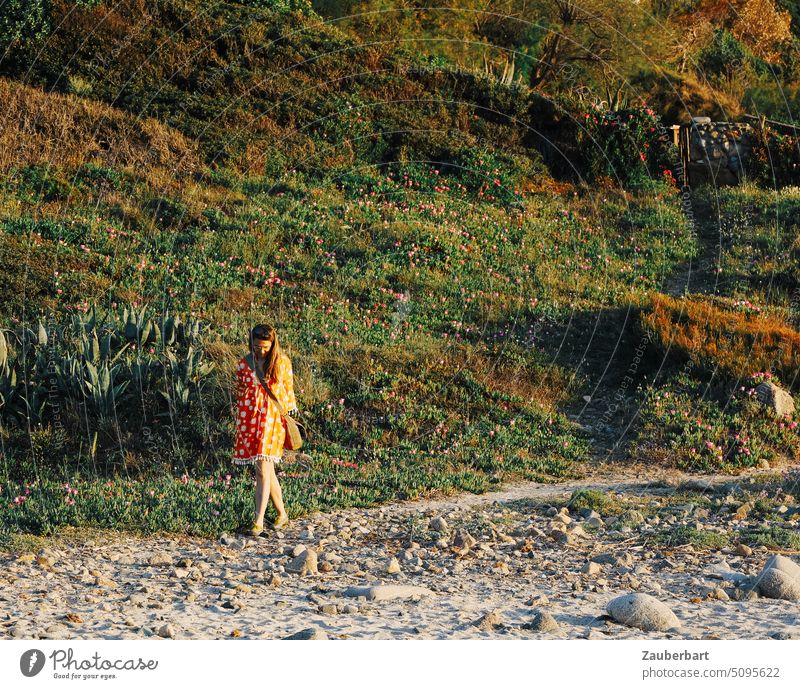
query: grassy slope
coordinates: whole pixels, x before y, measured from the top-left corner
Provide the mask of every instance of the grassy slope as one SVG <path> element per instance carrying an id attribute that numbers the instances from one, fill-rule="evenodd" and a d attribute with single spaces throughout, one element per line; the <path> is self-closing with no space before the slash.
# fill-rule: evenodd
<path id="1" fill-rule="evenodd" d="M 647 303 L 647 294 L 698 250 L 675 200 L 661 191 L 638 197 L 612 192 L 559 194 L 529 146 L 531 132 L 508 119 L 553 111 L 539 99 L 466 74 L 407 73 L 408 56 L 358 47 L 328 27 L 315 27 L 297 18 L 265 21 L 265 13 L 222 3 L 205 13 L 186 1 L 144 21 L 136 3 L 71 13 L 27 78 L 51 89 L 78 89 L 85 95 L 68 98 L 5 80 L 0 86 L 16 97 L 3 131 L 8 140 L 25 140 L 32 157 L 8 155 L 0 253 L 11 299 L 2 306 L 11 326 L 21 310 L 60 310 L 62 320 L 92 301 L 116 317 L 125 301 L 201 316 L 208 324 L 202 347 L 217 366 L 179 424 L 159 403 L 158 388 L 128 388 L 118 421 L 84 420 L 84 407 L 64 405 L 78 432 L 66 442 L 44 430 L 5 428 L 11 474 L 41 479 L 41 457 L 61 454 L 66 475 L 90 477 L 101 471 L 153 475 L 120 503 L 97 483 L 81 484 L 82 512 L 74 514 L 57 484 L 48 484 L 39 505 L 12 513 L 18 527 L 39 530 L 58 523 L 139 523 L 181 529 L 192 504 L 191 522 L 210 529 L 222 519 L 229 527 L 247 512 L 248 481 L 215 509 L 200 486 L 194 499 L 178 496 L 179 483 L 158 474 L 202 471 L 226 459 L 231 440 L 229 369 L 239 354 L 246 329 L 255 319 L 278 321 L 295 364 L 298 392 L 315 425 L 314 463 L 287 477 L 289 499 L 300 509 L 367 503 L 432 488 L 481 490 L 503 476 L 553 477 L 573 471 L 587 448 L 558 410 L 588 383 L 572 356 L 587 342 L 583 322 L 597 315 Z M 150 352 L 121 354 L 122 377 Z M 624 368 L 637 333 L 623 333 L 623 351 L 615 364 Z M 26 132 L 22 113 L 36 111 L 43 128 Z M 62 275 L 57 284 L 49 273 L 54 255 Z M 47 131 L 61 132 L 58 146 L 47 145 Z M 92 69 L 97 54 L 112 56 Z"/>

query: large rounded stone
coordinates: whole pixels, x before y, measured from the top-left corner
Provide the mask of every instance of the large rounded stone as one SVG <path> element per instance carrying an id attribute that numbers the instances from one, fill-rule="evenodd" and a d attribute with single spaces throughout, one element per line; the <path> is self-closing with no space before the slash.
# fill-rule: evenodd
<path id="1" fill-rule="evenodd" d="M 776 569 L 768 569 L 758 577 L 758 587 L 760 592 L 765 596 L 769 598 L 796 601 L 800 600 L 800 578 L 790 576 L 783 571 Z"/>
<path id="2" fill-rule="evenodd" d="M 628 626 L 636 627 L 645 631 L 665 631 L 669 629 L 681 627 L 681 623 L 669 607 L 652 596 L 642 593 L 633 593 L 617 597 L 607 604 L 607 613 L 615 620 Z"/>
<path id="3" fill-rule="evenodd" d="M 800 577 L 800 566 L 790 558 L 779 554 L 775 554 L 769 558 L 762 569 L 762 573 L 770 569 L 776 569 L 783 572 L 791 577 L 796 578 Z"/>
<path id="4" fill-rule="evenodd" d="M 410 598 L 418 596 L 430 596 L 434 594 L 431 590 L 423 587 L 407 585 L 372 585 L 374 586 L 354 587 L 350 587 L 343 592 L 343 596 L 354 597 L 364 596 L 367 600 L 376 601 L 399 599 Z"/>
<path id="5" fill-rule="evenodd" d="M 770 598 L 788 600 L 800 600 L 800 566 L 791 559 L 779 554 L 770 557 L 755 580 L 759 592 L 763 595 Z"/>

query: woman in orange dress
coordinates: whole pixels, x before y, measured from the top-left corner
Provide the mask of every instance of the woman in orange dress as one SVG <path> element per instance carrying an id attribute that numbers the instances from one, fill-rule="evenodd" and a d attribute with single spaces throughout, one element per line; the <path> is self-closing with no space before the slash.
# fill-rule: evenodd
<path id="1" fill-rule="evenodd" d="M 275 327 L 262 324 L 254 327 L 250 335 L 250 349 L 251 357 L 243 356 L 238 363 L 236 380 L 237 402 L 236 437 L 234 448 L 233 463 L 239 465 L 254 465 L 256 475 L 255 518 L 249 533 L 257 537 L 263 530 L 263 522 L 266 509 L 270 497 L 277 512 L 277 517 L 272 524 L 277 528 L 288 523 L 288 516 L 283 502 L 282 493 L 275 471 L 275 463 L 281 461 L 286 431 L 276 405 L 264 389 L 256 372 L 247 361 L 249 357 L 287 413 L 296 414 L 297 409 L 293 386 L 292 364 L 289 358 L 280 348 Z"/>

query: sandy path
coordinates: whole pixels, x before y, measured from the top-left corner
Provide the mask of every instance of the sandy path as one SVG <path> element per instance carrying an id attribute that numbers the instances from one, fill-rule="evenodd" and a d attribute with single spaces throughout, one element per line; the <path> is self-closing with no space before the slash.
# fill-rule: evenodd
<path id="1" fill-rule="evenodd" d="M 285 532 L 255 539 L 223 536 L 220 540 L 178 537 L 142 538 L 110 533 L 82 543 L 59 542 L 38 553 L 0 554 L 0 634 L 6 638 L 281 638 L 310 628 L 329 638 L 740 638 L 792 637 L 798 633 L 800 603 L 760 598 L 747 600 L 737 583 L 759 571 L 770 553 L 762 546 L 749 553 L 732 549 L 696 550 L 691 546 L 663 547 L 653 539 L 665 522 L 648 516 L 632 528 L 600 514 L 594 524 L 576 510 L 562 517 L 542 503 L 560 504 L 577 488 L 595 488 L 627 497 L 632 510 L 674 493 L 681 477 L 649 481 L 634 476 L 616 480 L 600 475 L 593 479 L 557 484 L 519 483 L 482 496 L 471 494 L 316 515 L 295 521 Z M 675 631 L 647 632 L 612 621 L 604 613 L 608 600 L 634 591 L 648 593 L 670 606 L 683 625 Z M 716 532 L 731 528 L 730 515 L 692 516 L 691 501 L 679 508 L 671 526 L 703 522 L 703 528 Z M 349 587 L 381 583 L 421 588 L 394 591 L 404 596 L 387 601 L 345 595 Z M 694 478 L 694 489 L 715 486 L 719 496 L 735 479 L 728 476 Z M 549 612 L 559 628 L 546 632 L 530 627 L 537 612 Z M 291 573 L 292 562 L 316 559 L 307 550 L 317 555 L 316 573 Z M 430 521 L 442 516 L 447 526 Z"/>

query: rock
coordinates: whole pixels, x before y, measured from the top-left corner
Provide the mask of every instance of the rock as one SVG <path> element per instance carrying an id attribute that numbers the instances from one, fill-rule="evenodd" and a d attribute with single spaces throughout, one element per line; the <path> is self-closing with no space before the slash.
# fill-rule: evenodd
<path id="1" fill-rule="evenodd" d="M 153 566 L 173 566 L 173 557 L 166 553 L 157 553 L 148 558 L 148 565 Z"/>
<path id="2" fill-rule="evenodd" d="M 431 519 L 428 526 L 429 530 L 430 530 L 442 533 L 449 531 L 449 527 L 446 521 L 443 517 L 438 516 Z"/>
<path id="3" fill-rule="evenodd" d="M 308 628 L 286 637 L 284 637 L 284 640 L 327 640 L 328 636 L 324 630 L 312 627 L 313 628 Z"/>
<path id="4" fill-rule="evenodd" d="M 280 578 L 277 573 L 273 573 L 268 577 L 267 582 L 271 587 L 277 587 L 281 585 L 282 582 Z"/>
<path id="5" fill-rule="evenodd" d="M 303 575 L 310 574 L 318 574 L 318 560 L 316 552 L 312 549 L 308 548 L 303 551 L 296 557 L 291 560 L 286 566 L 286 571 L 296 573 Z"/>
<path id="6" fill-rule="evenodd" d="M 117 583 L 107 578 L 101 576 L 97 576 L 95 580 L 95 585 L 99 587 L 108 588 L 117 588 Z"/>
<path id="7" fill-rule="evenodd" d="M 800 578 L 800 566 L 791 559 L 785 556 L 777 554 L 770 557 L 765 564 L 762 570 L 763 573 L 770 569 L 775 569 L 783 572 L 792 578 Z"/>
<path id="8" fill-rule="evenodd" d="M 297 544 L 291 551 L 292 557 L 297 557 L 307 550 L 306 546 L 302 544 Z"/>
<path id="9" fill-rule="evenodd" d="M 800 578 L 791 576 L 784 571 L 777 569 L 767 569 L 758 576 L 758 589 L 760 593 L 769 598 L 796 601 L 800 600 Z"/>
<path id="10" fill-rule="evenodd" d="M 147 594 L 140 592 L 136 592 L 138 593 L 133 593 L 128 596 L 127 601 L 133 605 L 138 607 L 142 607 L 147 604 L 148 600 Z"/>
<path id="11" fill-rule="evenodd" d="M 753 508 L 753 503 L 749 502 L 745 502 L 737 509 L 733 516 L 733 519 L 740 520 L 746 519 Z"/>
<path id="12" fill-rule="evenodd" d="M 753 554 L 752 548 L 744 544 L 738 543 L 735 549 L 735 554 L 742 556 L 749 556 Z"/>
<path id="13" fill-rule="evenodd" d="M 609 615 L 616 621 L 631 627 L 636 627 L 645 631 L 663 631 L 680 627 L 681 623 L 669 607 L 652 596 L 642 593 L 633 593 L 616 597 L 608 603 L 606 609 Z"/>
<path id="14" fill-rule="evenodd" d="M 453 540 L 453 546 L 463 550 L 468 550 L 474 547 L 478 543 L 467 531 L 462 529 L 457 532 Z"/>
<path id="15" fill-rule="evenodd" d="M 13 628 L 11 632 L 12 637 L 17 639 L 32 638 L 32 634 L 29 622 L 22 621 L 16 623 Z"/>
<path id="16" fill-rule="evenodd" d="M 715 486 L 710 481 L 702 479 L 690 479 L 680 484 L 679 489 L 698 492 L 702 493 L 707 492 L 713 492 Z"/>
<path id="17" fill-rule="evenodd" d="M 641 512 L 635 509 L 631 509 L 626 512 L 622 515 L 622 520 L 629 524 L 635 525 L 639 525 L 643 523 L 645 519 Z"/>
<path id="18" fill-rule="evenodd" d="M 599 528 L 603 526 L 603 522 L 601 518 L 596 516 L 593 516 L 586 519 L 585 525 L 591 528 Z"/>
<path id="19" fill-rule="evenodd" d="M 42 549 L 37 556 L 36 559 L 37 564 L 44 569 L 51 569 L 55 564 L 58 558 L 53 551 L 46 549 Z"/>
<path id="20" fill-rule="evenodd" d="M 388 565 L 386 570 L 388 574 L 399 574 L 401 571 L 400 565 L 396 557 L 392 557 Z"/>
<path id="21" fill-rule="evenodd" d="M 333 603 L 327 603 L 318 606 L 318 611 L 323 614 L 334 615 L 338 614 L 339 610 L 337 605 Z"/>
<path id="22" fill-rule="evenodd" d="M 340 612 L 346 614 L 354 614 L 358 613 L 359 609 L 357 605 L 351 604 L 346 604 L 341 607 Z"/>
<path id="23" fill-rule="evenodd" d="M 789 629 L 781 631 L 778 631 L 771 634 L 771 638 L 782 640 L 796 640 L 800 639 L 800 632 Z"/>
<path id="24" fill-rule="evenodd" d="M 550 605 L 550 600 L 546 595 L 542 594 L 536 594 L 525 602 L 525 605 L 532 606 L 545 606 Z"/>
<path id="25" fill-rule="evenodd" d="M 363 587 L 350 587 L 344 591 L 343 595 L 347 597 L 355 597 L 364 596 L 367 600 L 378 601 L 410 598 L 418 596 L 427 596 L 434 595 L 432 591 L 423 587 L 407 585 L 375 585 Z"/>
<path id="26" fill-rule="evenodd" d="M 493 609 L 474 622 L 473 625 L 474 626 L 485 631 L 492 631 L 504 625 L 501 618 L 501 611 L 498 609 Z"/>
<path id="27" fill-rule="evenodd" d="M 523 625 L 523 628 L 534 631 L 550 633 L 557 633 L 561 631 L 560 625 L 550 613 L 546 611 L 537 611 L 531 621 Z"/>
<path id="28" fill-rule="evenodd" d="M 602 572 L 602 568 L 599 563 L 590 561 L 583 566 L 581 572 L 590 576 L 594 576 Z"/>
<path id="29" fill-rule="evenodd" d="M 158 629 L 157 633 L 159 637 L 174 639 L 176 635 L 174 629 L 171 624 L 167 623 Z"/>
<path id="30" fill-rule="evenodd" d="M 763 405 L 772 409 L 777 416 L 793 415 L 795 408 L 793 399 L 789 393 L 770 382 L 764 382 L 757 386 L 755 390 L 758 399 Z"/>
<path id="31" fill-rule="evenodd" d="M 710 592 L 708 597 L 716 600 L 725 601 L 729 601 L 730 598 L 725 590 L 720 587 L 716 587 Z"/>

